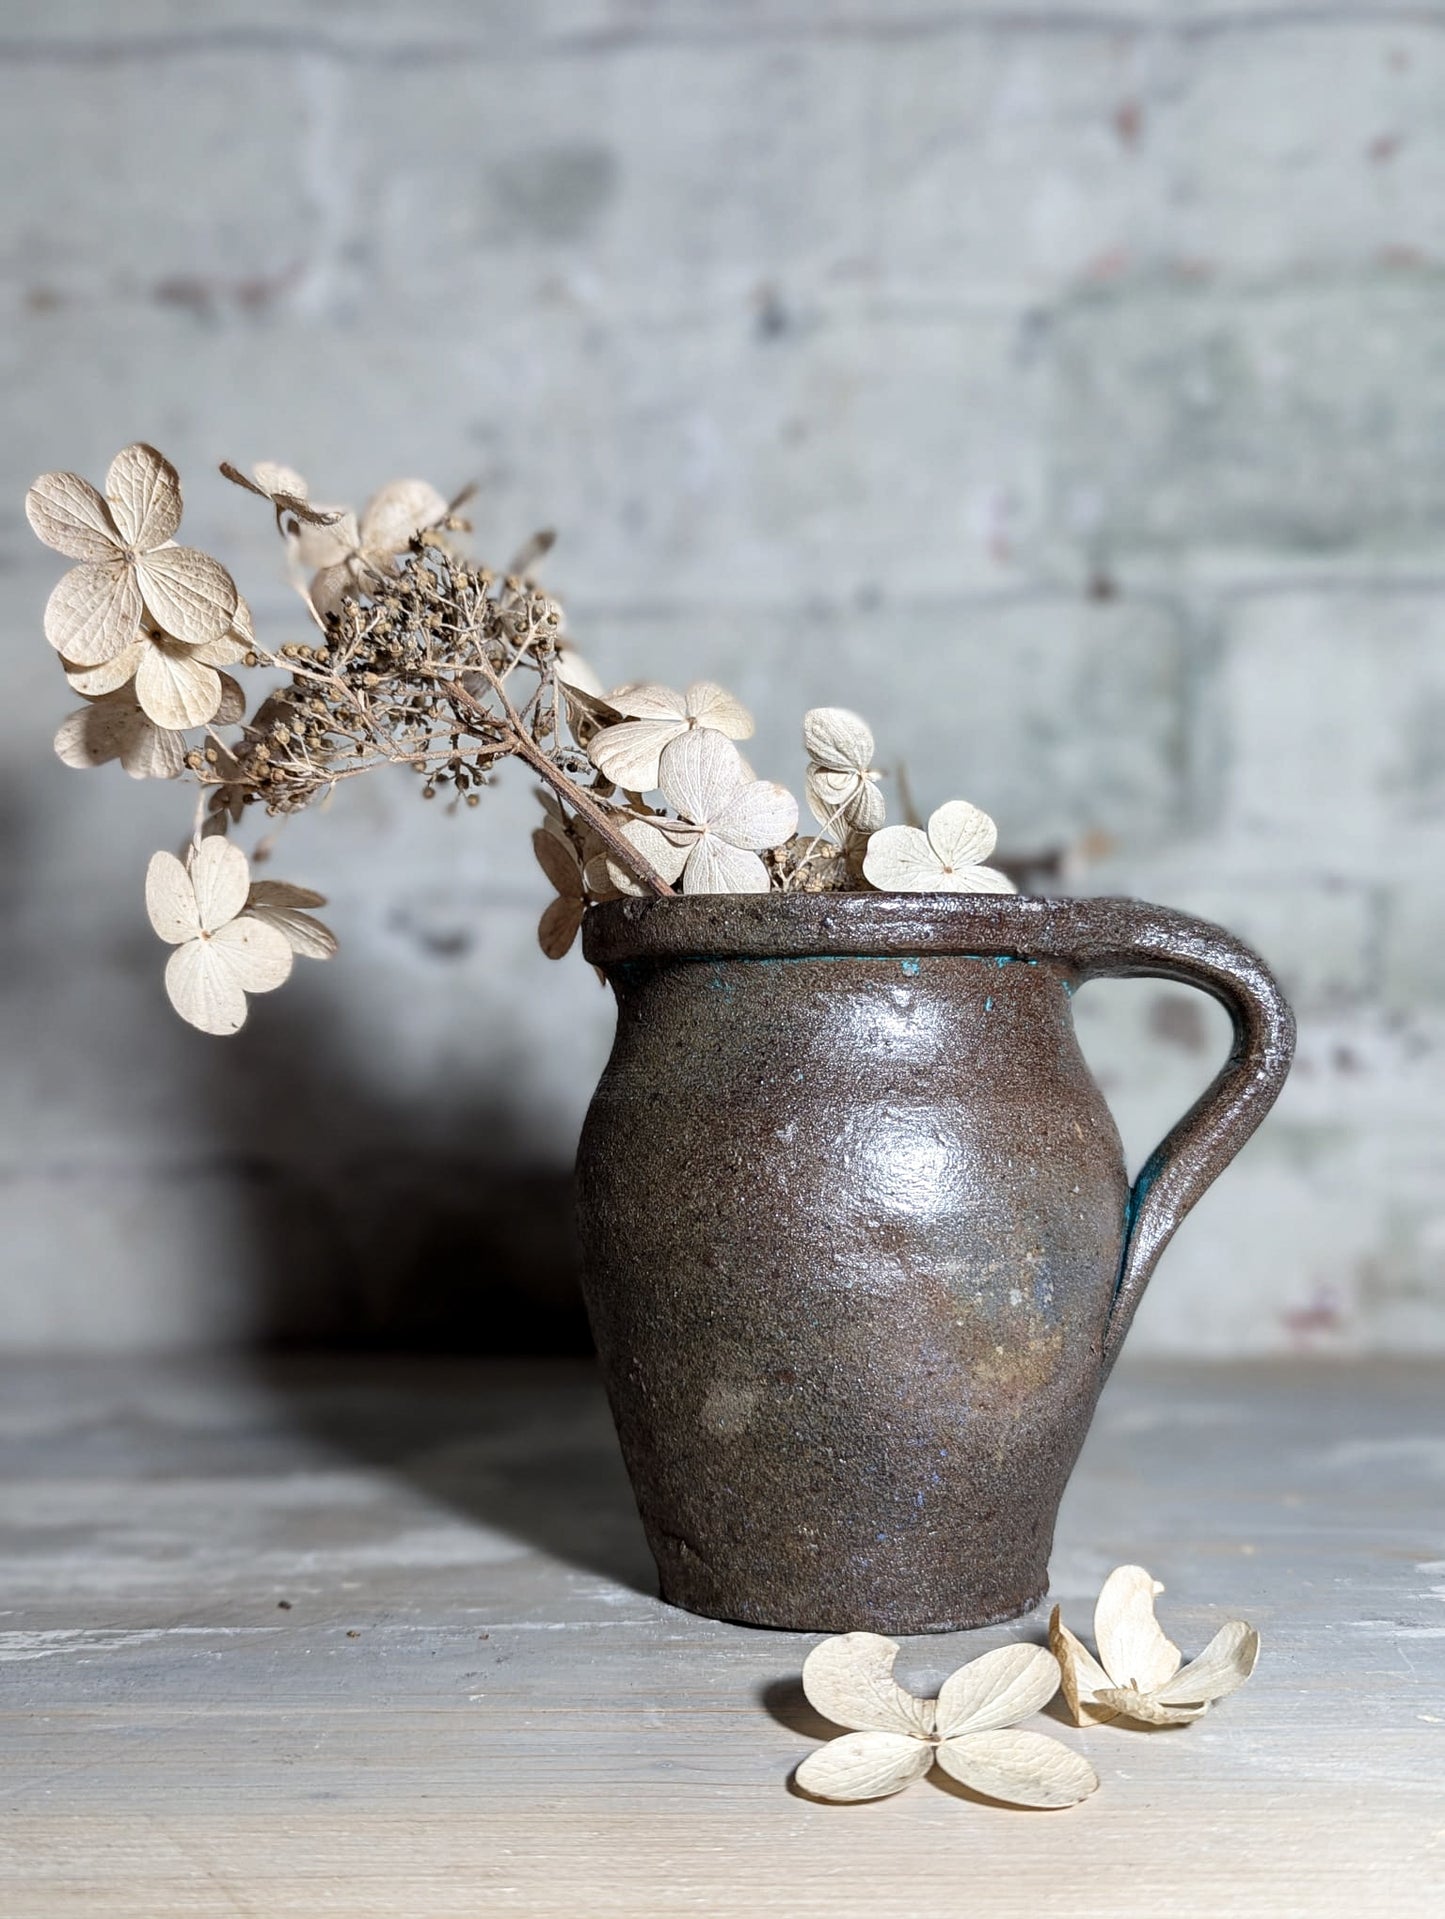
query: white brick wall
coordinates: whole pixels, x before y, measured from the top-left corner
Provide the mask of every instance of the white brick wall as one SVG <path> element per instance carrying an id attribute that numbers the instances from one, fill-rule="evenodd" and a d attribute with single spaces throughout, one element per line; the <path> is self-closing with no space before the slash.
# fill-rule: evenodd
<path id="1" fill-rule="evenodd" d="M 824 0 L 313 1 L 74 0 L 9 6 L 0 22 L 0 370 L 7 497 L 56 463 L 96 472 L 130 438 L 158 440 L 189 479 L 188 534 L 223 553 L 273 635 L 293 617 L 263 520 L 212 473 L 217 458 L 288 457 L 328 492 L 358 495 L 398 470 L 481 480 L 480 535 L 500 555 L 543 520 L 564 531 L 551 571 L 604 673 L 714 674 L 769 711 L 754 758 L 793 776 L 793 715 L 822 698 L 861 706 L 926 803 L 963 790 L 996 812 L 1015 851 L 1108 842 L 1082 883 L 1195 908 L 1253 937 L 1286 978 L 1302 1018 L 1301 1063 L 1274 1120 L 1182 1232 L 1139 1319 L 1137 1345 L 1202 1352 L 1445 1348 L 1445 1151 L 1438 1125 L 1445 835 L 1445 14 L 1368 4 L 840 5 Z M 0 842 L 8 890 L 4 1176 L 12 1191 L 0 1285 L 0 1344 L 121 1346 L 289 1335 L 531 1342 L 578 1337 L 567 1273 L 565 1165 L 609 1032 L 608 1004 L 580 963 L 549 969 L 531 942 L 545 887 L 526 856 L 522 782 L 463 820 L 440 818 L 406 788 L 362 787 L 287 831 L 284 870 L 329 889 L 346 956 L 261 1004 L 240 1042 L 208 1043 L 170 1018 L 138 892 L 145 855 L 181 830 L 178 794 L 61 770 L 47 742 L 68 701 L 38 628 L 54 568 L 14 513 L 1 533 L 8 698 L 0 706 Z M 1188 1105 L 1224 1044 L 1217 1010 L 1178 990 L 1133 984 L 1084 993 L 1078 1021 L 1136 1156 Z"/>

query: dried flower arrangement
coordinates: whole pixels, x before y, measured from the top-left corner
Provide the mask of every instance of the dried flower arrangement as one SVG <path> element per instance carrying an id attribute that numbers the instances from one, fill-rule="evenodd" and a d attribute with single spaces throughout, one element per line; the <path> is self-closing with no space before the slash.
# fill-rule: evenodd
<path id="1" fill-rule="evenodd" d="M 246 1020 L 247 995 L 279 987 L 297 957 L 330 958 L 337 942 L 311 911 L 323 898 L 301 887 L 252 879 L 247 857 L 224 837 L 250 808 L 291 815 L 354 776 L 389 764 L 411 769 L 428 799 L 445 790 L 472 807 L 502 761 L 516 757 L 541 780 L 544 816 L 532 843 L 556 895 L 538 929 L 544 952 L 558 958 L 572 946 L 588 906 L 626 894 L 882 891 L 1013 892 L 1011 881 L 987 863 L 997 836 L 988 815 L 960 800 L 938 807 L 926 825 L 886 825 L 871 730 L 851 711 L 817 708 L 804 717 L 805 795 L 815 826 L 801 832 L 794 795 L 752 773 L 735 744 L 753 734 L 753 718 L 720 686 L 631 683 L 608 691 L 573 650 L 560 605 L 530 573 L 552 542 L 544 535 L 501 576 L 462 555 L 463 503 L 416 479 L 383 486 L 361 513 L 313 502 L 305 480 L 285 466 L 221 467 L 226 478 L 268 503 L 317 637 L 267 649 L 229 572 L 212 557 L 176 542 L 183 504 L 177 470 L 151 446 L 132 444 L 110 464 L 103 494 L 73 472 L 43 474 L 26 495 L 28 520 L 43 543 L 76 562 L 51 593 L 43 623 L 70 685 L 87 703 L 61 723 L 54 746 L 66 765 L 89 769 L 115 760 L 134 779 L 189 777 L 201 790 L 185 856 L 156 853 L 147 872 L 146 903 L 156 933 L 173 947 L 166 988 L 180 1016 L 208 1033 L 231 1034 Z M 280 673 L 251 711 L 230 666 Z"/>
<path id="2" fill-rule="evenodd" d="M 1018 1728 L 1061 1693 L 1074 1725 L 1087 1726 L 1123 1718 L 1156 1727 L 1187 1725 L 1248 1679 L 1258 1658 L 1259 1634 L 1243 1621 L 1229 1621 L 1189 1665 L 1157 1624 L 1153 1599 L 1165 1589 L 1140 1566 L 1117 1567 L 1103 1584 L 1095 1614 L 1098 1661 L 1062 1623 L 1056 1606 L 1050 1625 L 1050 1649 L 1020 1642 L 969 1661 L 944 1682 L 936 1699 L 919 1699 L 898 1684 L 892 1671 L 900 1647 L 881 1634 L 858 1632 L 831 1637 L 812 1649 L 803 1666 L 802 1683 L 807 1700 L 825 1719 L 850 1730 L 811 1753 L 794 1772 L 795 1784 L 815 1798 L 845 1802 L 892 1796 L 937 1767 L 985 1798 L 1027 1808 L 1058 1809 L 1079 1803 L 1100 1785 L 1092 1765 L 1052 1736 Z"/>

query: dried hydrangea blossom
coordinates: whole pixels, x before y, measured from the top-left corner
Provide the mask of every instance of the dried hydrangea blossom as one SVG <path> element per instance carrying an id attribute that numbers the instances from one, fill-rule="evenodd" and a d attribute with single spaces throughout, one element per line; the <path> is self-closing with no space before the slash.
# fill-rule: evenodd
<path id="1" fill-rule="evenodd" d="M 629 817 L 620 829 L 633 846 L 669 882 L 680 880 L 685 894 L 760 893 L 770 890 L 770 876 L 760 854 L 783 845 L 795 832 L 798 814 L 796 799 L 781 785 L 751 778 L 733 742 L 719 732 L 699 727 L 672 739 L 661 752 L 658 786 L 675 819 Z M 621 889 L 633 891 L 636 882 L 613 866 L 612 878 Z"/>
<path id="2" fill-rule="evenodd" d="M 622 686 L 607 696 L 607 704 L 624 719 L 600 732 L 588 747 L 592 763 L 614 785 L 630 793 L 645 793 L 659 789 L 661 756 L 665 748 L 691 730 L 707 728 L 734 741 L 751 737 L 755 726 L 751 715 L 732 695 L 713 683 L 695 682 L 684 694 L 651 682 Z"/>
<path id="3" fill-rule="evenodd" d="M 449 536 L 466 525 L 434 486 L 411 479 L 380 488 L 362 514 L 316 503 L 302 474 L 272 461 L 222 473 L 270 507 L 294 568 L 315 568 L 309 599 L 321 636 L 269 649 L 258 642 L 249 609 L 222 566 L 173 542 L 182 504 L 176 472 L 152 447 L 134 445 L 112 462 L 105 496 L 73 474 L 42 475 L 26 502 L 38 534 L 78 563 L 51 596 L 47 628 L 71 687 L 90 704 L 61 724 L 55 750 L 70 765 L 90 768 L 116 758 L 133 778 L 192 776 L 200 787 L 196 839 L 223 838 L 254 807 L 284 817 L 328 796 L 339 782 L 386 765 L 410 769 L 428 800 L 444 792 L 473 808 L 503 762 L 519 758 L 549 793 L 551 848 L 540 854 L 558 892 L 539 934 L 547 952 L 568 951 L 590 905 L 630 893 L 859 892 L 872 885 L 910 890 L 1004 887 L 956 820 L 983 818 L 957 803 L 900 843 L 884 828 L 870 729 L 846 708 L 817 708 L 806 716 L 807 794 L 819 830 L 798 836 L 796 803 L 783 787 L 757 780 L 733 743 L 752 735 L 752 717 L 728 691 L 704 681 L 679 692 L 653 682 L 631 682 L 610 693 L 571 643 L 559 604 L 529 576 L 554 536 L 537 534 L 500 575 L 464 556 Z M 315 895 L 252 892 L 252 918 L 317 958 L 335 945 L 303 909 Z M 249 719 L 227 667 L 243 663 L 279 675 Z"/>
<path id="4" fill-rule="evenodd" d="M 371 591 L 397 570 L 396 563 L 418 534 L 440 526 L 450 515 L 449 503 L 433 485 L 420 479 L 391 482 L 377 491 L 368 502 L 359 520 L 345 508 L 324 522 L 303 523 L 298 530 L 298 549 L 303 565 L 316 569 L 309 588 L 310 600 L 322 620 L 336 612 L 346 598 Z"/>
<path id="5" fill-rule="evenodd" d="M 999 1648 L 963 1665 L 943 1685 L 936 1700 L 917 1698 L 896 1683 L 893 1672 L 898 1644 L 876 1633 L 856 1632 L 827 1639 L 807 1656 L 802 1674 L 806 1698 L 826 1719 L 852 1730 L 818 1749 L 796 1769 L 795 1783 L 815 1797 L 847 1802 L 893 1795 L 929 1772 L 935 1764 L 970 1790 L 1015 1805 L 1052 1810 L 1075 1805 L 1095 1790 L 1099 1782 L 1090 1764 L 1060 1741 L 1045 1734 L 1014 1729 L 1051 1701 L 1061 1681 L 1057 1659 L 1042 1647 L 1020 1644 Z"/>
<path id="6" fill-rule="evenodd" d="M 250 609 L 239 592 L 230 630 L 214 641 L 187 646 L 159 633 L 143 620 L 141 636 L 108 661 L 86 668 L 62 657 L 66 680 L 73 690 L 88 698 L 114 692 L 136 681 L 139 698 L 141 670 L 153 648 L 174 659 L 183 658 L 198 666 L 217 669 L 246 662 L 253 664 L 256 644 Z M 170 670 L 157 666 L 146 673 L 147 690 L 152 694 L 152 704 L 157 704 Z M 216 692 L 210 674 L 192 674 L 191 679 L 200 692 L 200 704 L 207 704 Z M 218 724 L 232 723 L 220 711 L 228 704 L 225 675 L 221 673 L 222 703 L 208 718 Z M 152 713 L 158 724 L 171 724 L 177 731 L 205 721 L 162 720 Z"/>
<path id="7" fill-rule="evenodd" d="M 926 832 L 913 826 L 886 827 L 871 836 L 862 868 L 871 886 L 886 892 L 1014 893 L 1015 888 L 1004 874 L 982 863 L 994 849 L 997 836 L 994 822 L 985 812 L 963 800 L 943 804 L 930 816 Z"/>
<path id="8" fill-rule="evenodd" d="M 66 717 L 55 734 L 54 750 L 63 763 L 75 769 L 91 769 L 116 760 L 130 777 L 137 779 L 175 779 L 185 768 L 185 744 L 181 734 L 157 726 L 139 705 L 129 689 L 103 695 Z"/>
<path id="9" fill-rule="evenodd" d="M 149 635 L 143 642 L 135 673 L 135 694 L 141 706 L 157 724 L 176 730 L 185 730 L 209 723 L 227 724 L 228 690 L 237 684 L 218 669 L 244 656 L 244 649 L 229 633 L 208 644 L 185 648 L 162 635 Z"/>
<path id="10" fill-rule="evenodd" d="M 1197 1658 L 1184 1665 L 1181 1651 L 1163 1632 L 1155 1617 L 1154 1598 L 1165 1589 L 1140 1566 L 1116 1567 L 1104 1584 L 1095 1609 L 1096 1660 L 1063 1622 L 1057 1605 L 1051 1617 L 1050 1642 L 1061 1666 L 1063 1695 L 1076 1725 L 1100 1723 L 1121 1717 L 1152 1725 L 1181 1725 L 1201 1716 L 1210 1704 L 1239 1688 L 1253 1671 L 1259 1652 L 1259 1634 L 1243 1620 L 1224 1625 Z"/>
<path id="11" fill-rule="evenodd" d="M 538 927 L 538 942 L 544 954 L 551 959 L 561 958 L 571 949 L 581 928 L 587 901 L 582 860 L 569 838 L 543 827 L 533 831 L 532 844 L 537 862 L 554 888 L 556 896 L 545 909 Z"/>
<path id="12" fill-rule="evenodd" d="M 838 822 L 853 832 L 873 833 L 883 825 L 886 808 L 878 784 L 879 773 L 872 764 L 876 744 L 871 730 L 858 715 L 842 708 L 812 708 L 804 716 L 803 741 L 807 755 L 806 796 L 812 815 L 827 828 Z"/>
<path id="13" fill-rule="evenodd" d="M 58 653 L 79 668 L 105 664 L 138 641 L 146 613 L 159 633 L 182 646 L 195 647 L 219 640 L 230 628 L 237 603 L 236 587 L 225 569 L 207 555 L 173 542 L 183 511 L 176 470 L 152 447 L 136 443 L 118 454 L 108 470 L 104 497 L 78 474 L 60 471 L 40 476 L 26 495 L 26 512 L 34 531 L 47 546 L 80 562 L 63 576 L 48 599 L 44 621 L 46 636 Z"/>
<path id="14" fill-rule="evenodd" d="M 175 948 L 165 970 L 166 991 L 176 1011 L 189 1023 L 210 1034 L 227 1035 L 240 1029 L 247 1016 L 247 994 L 269 991 L 283 984 L 292 970 L 292 946 L 280 930 L 246 913 L 250 882 L 248 862 L 237 846 L 214 836 L 193 849 L 186 864 L 168 852 L 155 852 L 147 869 L 145 893 L 148 914 L 156 934 Z"/>
<path id="15" fill-rule="evenodd" d="M 186 767 L 186 748 L 180 731 L 157 723 L 128 687 L 90 697 L 86 706 L 68 716 L 55 735 L 54 749 L 64 764 L 83 771 L 118 759 L 126 773 L 137 779 L 177 777 Z M 227 674 L 218 672 L 219 699 L 212 717 L 217 725 L 230 725 L 242 720 L 246 698 L 240 684 Z"/>

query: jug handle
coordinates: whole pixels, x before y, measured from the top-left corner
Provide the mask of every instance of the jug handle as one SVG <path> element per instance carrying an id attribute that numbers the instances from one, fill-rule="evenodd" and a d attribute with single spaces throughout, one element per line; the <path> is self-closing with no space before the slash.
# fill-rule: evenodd
<path id="1" fill-rule="evenodd" d="M 1229 1058 L 1209 1087 L 1152 1153 L 1134 1183 L 1128 1201 L 1125 1243 L 1102 1351 L 1102 1376 L 1110 1372 L 1157 1262 L 1179 1225 L 1260 1124 L 1282 1088 L 1294 1051 L 1295 1021 L 1279 985 L 1259 957 L 1225 930 L 1182 913 L 1129 900 L 1079 901 L 1085 922 L 1070 943 L 1080 982 L 1100 977 L 1157 977 L 1197 987 L 1225 1005 L 1233 1024 L 1233 1043 Z"/>

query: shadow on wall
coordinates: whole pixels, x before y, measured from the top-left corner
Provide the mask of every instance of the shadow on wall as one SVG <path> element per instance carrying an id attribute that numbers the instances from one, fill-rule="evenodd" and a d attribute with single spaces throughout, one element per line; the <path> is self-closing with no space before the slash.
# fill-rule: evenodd
<path id="1" fill-rule="evenodd" d="M 468 1085 L 454 1074 L 414 1096 L 377 1088 L 359 1067 L 356 1041 L 320 981 L 312 992 L 305 976 L 259 1009 L 243 1048 L 212 1041 L 197 1049 L 196 1098 L 230 1174 L 246 1194 L 237 1223 L 250 1239 L 245 1262 L 254 1275 L 256 1346 L 245 1363 L 291 1424 L 325 1455 L 359 1462 L 463 1518 L 508 1534 L 563 1562 L 646 1594 L 657 1589 L 654 1572 L 602 1390 L 580 1297 L 571 1169 L 536 1164 L 518 1144 L 523 1129 L 497 1077 Z M 491 1366 L 477 1359 L 525 1356 L 552 1364 Z"/>
<path id="2" fill-rule="evenodd" d="M 242 1226 L 251 1242 L 247 1261 L 257 1293 L 251 1316 L 256 1344 L 475 1355 L 584 1355 L 593 1350 L 580 1295 L 571 1170 L 527 1157 L 504 1085 L 446 1082 L 411 1095 L 381 1090 L 356 1069 L 355 1048 L 318 996 L 280 996 L 268 1005 L 241 1048 L 213 1041 L 202 1052 L 196 1096 L 217 1152 L 244 1193 Z"/>

